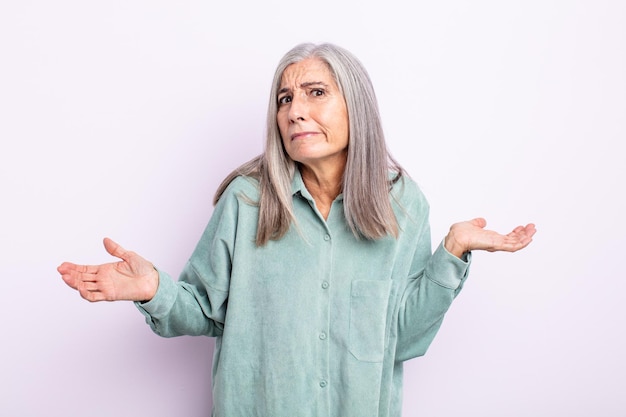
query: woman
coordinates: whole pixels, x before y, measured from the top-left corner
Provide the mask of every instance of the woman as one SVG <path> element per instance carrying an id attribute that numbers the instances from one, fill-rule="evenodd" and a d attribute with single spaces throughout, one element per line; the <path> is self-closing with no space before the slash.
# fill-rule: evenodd
<path id="1" fill-rule="evenodd" d="M 519 226 L 506 236 L 486 230 L 483 218 L 454 224 L 440 246 L 432 254 L 427 202 L 417 186 L 387 152 L 373 88 L 365 69 L 353 55 L 337 46 L 302 44 L 289 51 L 276 69 L 269 105 L 265 153 L 238 168 L 226 178 L 216 193 L 214 214 L 177 282 L 135 253 L 127 251 L 109 239 L 103 241 L 108 252 L 122 261 L 98 266 L 83 266 L 65 263 L 58 268 L 65 282 L 90 301 L 111 300 L 134 300 L 153 330 L 161 336 L 204 335 L 216 337 L 213 377 L 214 416 L 240 417 L 251 416 L 401 416 L 402 362 L 424 354 L 440 326 L 444 315 L 467 277 L 471 250 L 516 251 L 528 245 L 535 231 L 534 225 Z"/>

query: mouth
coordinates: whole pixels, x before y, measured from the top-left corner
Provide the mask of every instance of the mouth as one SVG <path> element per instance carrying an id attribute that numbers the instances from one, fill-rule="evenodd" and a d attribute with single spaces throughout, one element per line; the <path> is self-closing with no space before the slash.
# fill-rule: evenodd
<path id="1" fill-rule="evenodd" d="M 291 140 L 293 141 L 295 140 L 307 138 L 318 134 L 318 132 L 314 132 L 310 131 L 311 132 L 298 132 L 291 135 Z"/>

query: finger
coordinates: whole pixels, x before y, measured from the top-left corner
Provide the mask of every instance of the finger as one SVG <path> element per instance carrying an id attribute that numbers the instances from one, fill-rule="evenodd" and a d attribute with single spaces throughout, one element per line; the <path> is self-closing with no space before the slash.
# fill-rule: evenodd
<path id="1" fill-rule="evenodd" d="M 102 290 L 100 283 L 93 281 L 77 281 L 76 286 L 76 290 L 80 293 L 81 297 L 89 301 L 97 301 L 104 298 L 103 288 Z"/>
<path id="2" fill-rule="evenodd" d="M 56 269 L 61 273 L 64 274 L 76 273 L 81 274 L 97 274 L 99 270 L 100 266 L 96 265 L 80 265 L 68 263 L 64 263 Z"/>
<path id="3" fill-rule="evenodd" d="M 109 238 L 104 238 L 103 243 L 107 252 L 113 256 L 125 260 L 125 256 L 127 252 L 123 247 Z"/>
<path id="4" fill-rule="evenodd" d="M 92 292 L 99 291 L 100 291 L 99 285 L 95 282 L 83 282 L 82 286 L 80 287 L 86 291 Z"/>
<path id="5" fill-rule="evenodd" d="M 524 233 L 520 233 L 517 237 L 512 239 L 508 244 L 508 251 L 514 252 L 522 249 L 529 245 L 532 240 L 531 238 Z"/>
<path id="6" fill-rule="evenodd" d="M 63 274 L 75 272 L 82 273 L 97 273 L 98 266 L 90 265 L 81 265 L 65 262 L 57 268 L 57 271 Z"/>
<path id="7" fill-rule="evenodd" d="M 67 262 L 63 262 L 60 266 L 57 267 L 57 271 L 62 275 L 69 272 L 71 270 L 75 269 L 75 265 L 71 263 Z"/>
<path id="8" fill-rule="evenodd" d="M 76 279 L 76 277 L 70 274 L 65 274 L 61 276 L 62 280 L 70 287 L 78 291 L 83 282 L 79 279 Z"/>
<path id="9" fill-rule="evenodd" d="M 486 227 L 487 223 L 485 219 L 481 217 L 477 218 L 475 218 L 471 220 L 470 221 L 471 224 L 477 227 L 482 228 Z"/>
<path id="10" fill-rule="evenodd" d="M 103 293 L 99 291 L 90 291 L 83 287 L 79 289 L 79 293 L 82 298 L 90 302 L 94 302 L 103 301 L 106 299 Z"/>
<path id="11" fill-rule="evenodd" d="M 525 227 L 523 226 L 518 226 L 510 233 L 513 234 L 519 234 L 525 231 Z"/>
<path id="12" fill-rule="evenodd" d="M 70 287 L 74 289 L 78 290 L 78 288 L 80 281 L 75 279 L 71 274 L 63 274 L 61 277 L 66 284 Z"/>
<path id="13" fill-rule="evenodd" d="M 62 272 L 62 277 L 70 277 L 75 280 L 84 281 L 96 281 L 98 275 L 99 267 L 95 266 L 89 266 L 84 265 L 80 266 L 76 266 L 79 268 L 67 270 Z"/>
<path id="14" fill-rule="evenodd" d="M 531 223 L 529 223 L 525 228 L 527 234 L 532 237 L 536 232 L 536 228 L 535 224 Z"/>

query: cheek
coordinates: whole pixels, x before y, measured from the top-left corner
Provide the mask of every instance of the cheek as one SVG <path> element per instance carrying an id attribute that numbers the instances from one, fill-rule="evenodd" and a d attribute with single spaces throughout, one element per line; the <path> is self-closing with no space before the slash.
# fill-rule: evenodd
<path id="1" fill-rule="evenodd" d="M 347 114 L 345 111 L 339 111 L 336 113 L 340 115 L 335 121 L 336 131 L 339 137 L 341 137 L 342 142 L 345 141 L 346 146 L 349 139 L 349 122 Z"/>
<path id="2" fill-rule="evenodd" d="M 349 137 L 349 130 L 350 130 L 349 126 L 349 122 L 346 114 L 344 121 L 343 119 L 343 129 L 345 134 L 346 140 L 347 141 Z"/>
<path id="3" fill-rule="evenodd" d="M 332 124 L 337 133 L 347 133 L 349 129 L 349 124 L 347 107 L 344 101 L 336 100 L 327 110 L 326 116 L 329 117 L 328 119 Z"/>
<path id="4" fill-rule="evenodd" d="M 287 128 L 286 130 L 285 125 L 280 122 L 280 120 L 276 120 L 276 124 L 278 127 L 278 132 L 283 143 L 284 146 L 285 144 L 285 138 L 287 134 Z"/>
<path id="5" fill-rule="evenodd" d="M 286 139 L 283 138 L 287 137 L 281 133 L 281 140 L 283 147 L 284 151 L 288 153 L 286 154 L 289 154 L 290 148 L 290 146 L 289 148 L 290 143 L 284 140 Z"/>
<path id="6" fill-rule="evenodd" d="M 276 121 L 281 138 L 283 138 L 285 138 L 288 132 L 288 124 L 285 123 L 280 116 L 281 115 L 278 115 Z M 283 143 L 284 143 L 284 139 L 283 139 Z"/>
<path id="7" fill-rule="evenodd" d="M 285 140 L 288 136 L 288 125 L 280 124 L 282 123 L 278 120 L 277 119 L 278 130 L 279 128 L 279 133 L 281 137 L 281 142 L 283 146 L 283 150 L 288 154 L 290 153 L 290 142 Z"/>

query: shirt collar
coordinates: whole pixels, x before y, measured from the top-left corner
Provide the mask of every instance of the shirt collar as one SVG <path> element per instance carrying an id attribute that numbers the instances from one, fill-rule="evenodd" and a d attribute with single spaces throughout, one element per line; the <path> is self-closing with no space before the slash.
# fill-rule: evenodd
<path id="1" fill-rule="evenodd" d="M 303 181 L 299 168 L 296 168 L 292 182 L 292 195 L 300 195 L 310 201 L 315 201 L 311 195 L 307 189 Z M 336 200 L 343 200 L 343 192 L 336 197 Z"/>
<path id="2" fill-rule="evenodd" d="M 304 184 L 299 168 L 296 167 L 294 175 L 292 182 L 292 195 L 300 195 L 309 200 L 312 201 L 313 199 L 309 192 Z"/>

